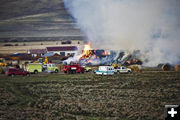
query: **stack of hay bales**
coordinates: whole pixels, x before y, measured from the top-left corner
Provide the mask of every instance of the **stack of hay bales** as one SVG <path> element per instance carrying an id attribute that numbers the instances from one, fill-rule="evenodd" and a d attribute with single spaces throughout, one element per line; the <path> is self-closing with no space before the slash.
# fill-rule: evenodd
<path id="1" fill-rule="evenodd" d="M 175 71 L 180 71 L 180 65 L 175 65 L 174 68 Z"/>
<path id="2" fill-rule="evenodd" d="M 162 70 L 163 71 L 170 71 L 171 70 L 171 66 L 168 64 L 164 64 L 164 66 L 163 64 L 161 68 Z"/>
<path id="3" fill-rule="evenodd" d="M 141 66 L 139 65 L 131 65 L 127 67 L 129 68 L 133 71 L 131 72 L 141 72 Z"/>

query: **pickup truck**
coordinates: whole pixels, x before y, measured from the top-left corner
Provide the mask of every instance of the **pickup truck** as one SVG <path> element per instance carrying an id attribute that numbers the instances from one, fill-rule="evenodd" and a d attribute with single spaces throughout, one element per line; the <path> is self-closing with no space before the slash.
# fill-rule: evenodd
<path id="1" fill-rule="evenodd" d="M 30 73 L 26 71 L 22 70 L 24 69 L 16 68 L 9 68 L 5 74 L 8 76 L 22 75 L 24 76 L 27 75 L 25 76 L 30 76 Z"/>
<path id="2" fill-rule="evenodd" d="M 114 72 L 117 73 L 131 73 L 133 71 L 131 69 L 123 66 L 120 67 L 116 68 L 118 69 L 114 69 Z"/>

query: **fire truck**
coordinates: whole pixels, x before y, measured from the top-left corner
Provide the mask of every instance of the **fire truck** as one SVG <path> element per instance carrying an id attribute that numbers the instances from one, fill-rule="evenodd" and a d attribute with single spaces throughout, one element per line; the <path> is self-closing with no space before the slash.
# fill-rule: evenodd
<path id="1" fill-rule="evenodd" d="M 70 65 L 65 65 L 63 68 L 63 72 L 69 74 L 82 73 L 84 73 L 84 68 L 80 66 L 78 65 L 80 64 L 76 64 L 70 63 Z"/>

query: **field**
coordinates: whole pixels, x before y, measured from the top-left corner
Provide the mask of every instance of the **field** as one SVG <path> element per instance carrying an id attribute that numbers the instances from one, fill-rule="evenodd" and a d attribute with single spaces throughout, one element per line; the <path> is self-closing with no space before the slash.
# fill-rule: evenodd
<path id="1" fill-rule="evenodd" d="M 80 74 L 67 75 L 61 74 L 46 74 L 32 75 L 28 77 L 19 76 L 11 77 L 0 75 L 0 120 L 13 119 L 21 120 L 22 119 L 30 119 L 38 120 L 36 119 L 73 120 L 120 120 L 118 119 L 127 120 L 136 119 L 145 120 L 149 120 L 164 119 L 164 106 L 167 104 L 180 104 L 180 72 L 168 71 L 169 72 L 157 71 L 151 71 L 147 70 L 139 73 L 125 74 L 120 74 L 112 76 L 98 76 L 92 73 Z"/>

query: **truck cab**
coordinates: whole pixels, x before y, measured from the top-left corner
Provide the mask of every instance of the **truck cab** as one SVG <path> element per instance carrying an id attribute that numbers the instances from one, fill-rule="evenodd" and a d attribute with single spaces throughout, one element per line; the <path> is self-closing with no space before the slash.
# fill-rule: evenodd
<path id="1" fill-rule="evenodd" d="M 57 66 L 55 65 L 57 64 L 50 63 L 48 64 L 43 65 L 43 71 L 51 73 L 57 73 L 59 70 Z"/>

